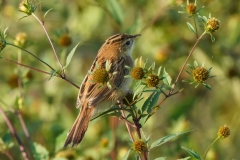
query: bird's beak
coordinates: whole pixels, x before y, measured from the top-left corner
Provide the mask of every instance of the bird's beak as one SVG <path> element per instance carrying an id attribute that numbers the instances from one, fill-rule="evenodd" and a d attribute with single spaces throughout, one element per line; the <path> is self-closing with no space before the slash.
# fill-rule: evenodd
<path id="1" fill-rule="evenodd" d="M 132 38 L 136 39 L 138 37 L 142 35 L 140 34 L 136 34 L 138 35 L 133 35 Z"/>

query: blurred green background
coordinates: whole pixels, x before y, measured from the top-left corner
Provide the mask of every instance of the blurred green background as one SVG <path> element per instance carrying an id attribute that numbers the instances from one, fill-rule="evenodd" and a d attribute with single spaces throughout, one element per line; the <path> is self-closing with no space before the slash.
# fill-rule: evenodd
<path id="1" fill-rule="evenodd" d="M 205 62 L 206 68 L 213 67 L 211 74 L 218 76 L 206 82 L 212 86 L 211 92 L 202 86 L 195 89 L 194 85 L 178 82 L 177 89 L 185 88 L 182 92 L 166 100 L 159 111 L 144 125 L 143 130 L 147 137 L 151 135 L 151 142 L 166 135 L 195 128 L 195 131 L 167 143 L 150 152 L 150 160 L 160 156 L 172 159 L 187 157 L 188 153 L 180 148 L 182 146 L 192 149 L 203 155 L 208 146 L 216 138 L 218 128 L 226 123 L 231 128 L 231 134 L 228 138 L 218 141 L 210 150 L 208 159 L 215 160 L 239 159 L 240 155 L 238 151 L 240 147 L 239 129 L 240 121 L 240 32 L 240 5 L 239 1 L 209 0 L 199 0 L 197 7 L 206 6 L 199 14 L 207 16 L 209 13 L 221 21 L 219 30 L 213 34 L 217 41 L 212 43 L 209 35 L 205 35 L 197 47 L 189 61 L 191 65 L 195 59 L 199 64 Z M 134 58 L 142 57 L 150 62 L 156 62 L 157 66 L 164 66 L 174 81 L 183 63 L 196 40 L 195 35 L 188 29 L 186 22 L 194 22 L 184 14 L 178 14 L 181 4 L 186 5 L 186 1 L 180 0 L 140 0 L 136 1 L 122 0 L 87 0 L 83 1 L 77 0 L 54 0 L 50 1 L 43 1 L 35 13 L 40 18 L 48 9 L 53 8 L 45 18 L 45 25 L 53 42 L 57 52 L 64 64 L 65 57 L 77 43 L 81 42 L 71 63 L 66 71 L 67 77 L 79 85 L 90 67 L 96 55 L 98 50 L 107 38 L 116 33 L 143 34 L 136 42 L 133 54 Z M 1 69 L 0 74 L 0 104 L 7 114 L 25 145 L 29 146 L 18 118 L 9 108 L 20 109 L 30 134 L 32 141 L 37 143 L 41 153 L 48 153 L 50 159 L 86 159 L 110 159 L 116 157 L 120 160 L 131 146 L 127 141 L 128 135 L 124 123 L 118 119 L 106 117 L 91 123 L 84 139 L 80 145 L 72 149 L 61 150 L 68 131 L 76 118 L 78 111 L 75 107 L 78 90 L 73 86 L 57 77 L 48 81 L 50 76 L 20 67 L 23 84 L 22 92 L 23 102 L 19 102 L 20 91 L 17 84 L 17 75 L 18 67 L 0 58 Z M 1 30 L 9 26 L 7 41 L 13 43 L 17 34 L 21 32 L 25 32 L 27 44 L 25 48 L 53 66 L 56 69 L 60 69 L 58 65 L 46 36 L 38 22 L 31 16 L 18 21 L 24 14 L 18 11 L 20 1 L 10 0 L 0 0 L 0 26 Z M 8 145 L 10 153 L 14 159 L 23 159 L 15 139 L 9 135 L 11 134 L 1 114 L 0 119 L 0 136 L 5 143 L 0 146 Z M 22 63 L 49 72 L 49 69 L 27 53 L 21 52 Z M 8 45 L 0 55 L 17 62 L 19 50 Z M 63 35 L 68 35 L 71 40 L 71 45 L 64 46 L 60 40 Z M 0 159 L 8 159 L 1 147 Z M 180 80 L 189 78 L 187 74 L 183 73 Z M 198 30 L 200 34 L 204 31 L 198 22 Z M 49 159 L 43 157 L 39 159 Z"/>

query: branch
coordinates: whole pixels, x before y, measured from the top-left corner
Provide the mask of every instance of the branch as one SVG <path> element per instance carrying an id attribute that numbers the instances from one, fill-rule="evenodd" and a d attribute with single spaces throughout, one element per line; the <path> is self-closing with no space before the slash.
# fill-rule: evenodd
<path id="1" fill-rule="evenodd" d="M 62 70 L 63 76 L 64 78 L 65 76 L 65 75 L 63 67 L 60 61 L 56 52 L 53 44 L 51 40 L 45 27 L 43 22 L 34 14 L 32 12 L 33 17 L 36 18 L 37 21 L 39 22 L 43 29 L 46 34 L 47 37 L 52 48 L 56 58 Z"/>
<path id="2" fill-rule="evenodd" d="M 0 57 L 3 59 L 11 63 L 19 65 L 30 69 L 44 74 L 51 75 L 51 73 L 38 69 L 24 64 L 19 63 L 3 57 Z M 56 77 L 60 78 L 66 81 L 74 86 L 79 89 L 80 87 L 68 79 L 67 80 L 66 76 L 64 77 L 61 75 L 56 75 Z"/>
<path id="3" fill-rule="evenodd" d="M 174 90 L 176 86 L 177 81 L 178 83 L 179 78 L 185 67 L 189 59 L 196 47 L 198 43 L 203 36 L 204 34 L 205 36 L 206 31 L 204 31 L 202 35 L 197 39 L 193 47 L 190 52 L 183 65 L 175 81 L 173 85 L 173 87 L 170 91 L 169 94 L 173 94 L 172 93 Z"/>
<path id="4" fill-rule="evenodd" d="M 23 145 L 20 138 L 19 137 L 15 130 L 10 121 L 6 115 L 4 111 L 0 105 L 0 112 L 3 116 L 3 119 L 4 117 L 6 124 L 7 122 L 8 128 L 9 128 L 11 133 L 15 138 L 18 144 L 19 144 L 19 148 L 21 152 L 24 159 L 25 160 L 29 160 L 29 157 L 26 151 L 26 150 Z"/>

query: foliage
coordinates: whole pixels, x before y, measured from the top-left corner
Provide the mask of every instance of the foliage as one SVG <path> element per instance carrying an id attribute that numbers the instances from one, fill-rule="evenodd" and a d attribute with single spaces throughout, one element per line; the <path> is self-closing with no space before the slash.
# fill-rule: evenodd
<path id="1" fill-rule="evenodd" d="M 88 1 L 84 2 L 76 1 L 55 3 L 54 1 L 44 2 L 28 0 L 20 2 L 19 9 L 24 14 L 20 16 L 16 8 L 18 2 L 12 1 L 2 1 L 0 20 L 1 33 L 0 38 L 1 57 L 0 61 L 4 67 L 0 74 L 1 93 L 0 106 L 4 110 L 2 114 L 8 117 L 31 159 L 132 159 L 136 158 L 161 160 L 162 159 L 189 159 L 189 156 L 199 159 L 203 158 L 202 152 L 206 151 L 204 157 L 215 159 L 220 157 L 226 159 L 238 158 L 237 149 L 240 143 L 235 137 L 224 140 L 215 148 L 211 150 L 212 154 L 207 154 L 213 142 L 208 149 L 209 141 L 215 136 L 217 127 L 225 123 L 230 124 L 231 128 L 238 128 L 239 105 L 238 94 L 240 71 L 238 65 L 239 31 L 237 20 L 237 2 L 228 3 L 224 1 L 218 2 L 197 1 L 193 3 L 180 1 L 138 1 L 134 2 L 113 0 Z M 125 67 L 130 70 L 130 74 L 124 78 L 133 78 L 132 95 L 124 97 L 126 103 L 113 106 L 99 114 L 93 119 L 83 141 L 79 146 L 72 149 L 62 149 L 66 135 L 79 110 L 74 108 L 79 86 L 104 40 L 111 35 L 119 32 L 132 34 L 141 33 L 142 35 L 137 41 L 133 54 L 136 68 Z M 0 133 L 0 159 L 18 159 L 22 154 L 17 147 L 22 143 L 13 139 L 16 135 L 11 137 L 4 119 L 0 119 L 1 126 Z M 202 68 L 196 73 L 205 73 L 204 78 L 196 78 L 193 73 L 199 67 L 197 61 L 203 63 Z M 191 84 L 201 84 L 205 87 L 194 88 L 185 83 L 179 83 L 183 79 Z M 101 85 L 108 85 L 109 88 L 114 87 L 109 81 L 111 74 Z M 19 32 L 23 32 L 27 34 L 19 39 L 13 36 Z M 138 139 L 141 143 L 139 150 L 133 147 Z M 106 63 L 104 71 L 108 74 L 111 64 Z M 209 76 L 211 71 L 219 77 L 212 79 L 206 80 L 215 76 Z M 130 126 L 128 133 L 123 123 Z M 184 72 L 186 64 L 191 70 Z M 211 69 L 205 69 L 203 64 L 206 64 Z M 184 14 L 188 19 L 184 23 Z M 221 22 L 217 19 L 210 15 L 220 18 Z M 19 40 L 23 43 L 13 43 Z M 235 136 L 240 131 L 235 130 Z M 223 147 L 230 146 L 231 150 Z M 226 12 L 221 12 L 224 7 Z M 188 65 L 194 62 L 194 66 Z M 184 13 L 183 16 L 177 13 Z"/>

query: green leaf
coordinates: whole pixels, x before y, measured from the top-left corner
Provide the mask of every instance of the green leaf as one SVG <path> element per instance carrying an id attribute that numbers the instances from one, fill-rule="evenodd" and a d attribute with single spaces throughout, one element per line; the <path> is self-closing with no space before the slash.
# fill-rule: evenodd
<path id="1" fill-rule="evenodd" d="M 31 145 L 31 147 L 34 159 L 37 160 L 49 160 L 49 152 L 45 149 L 47 148 L 45 148 L 41 145 L 35 142 L 34 141 Z"/>
<path id="2" fill-rule="evenodd" d="M 152 71 L 156 70 L 155 69 L 155 62 L 153 62 L 152 65 Z"/>
<path id="3" fill-rule="evenodd" d="M 157 75 L 160 76 L 162 66 L 161 65 L 158 69 L 158 71 Z"/>
<path id="4" fill-rule="evenodd" d="M 178 11 L 178 13 L 183 14 L 187 12 L 184 11 Z"/>
<path id="5" fill-rule="evenodd" d="M 196 32 L 193 26 L 188 22 L 186 22 L 186 23 L 188 27 L 192 32 L 196 33 Z"/>
<path id="6" fill-rule="evenodd" d="M 180 160 L 187 160 L 191 158 L 192 157 L 184 157 L 186 158 L 177 159 Z"/>
<path id="7" fill-rule="evenodd" d="M 108 9 L 110 13 L 113 18 L 118 24 L 119 25 L 121 25 L 123 20 L 123 12 L 121 6 L 117 0 L 109 0 L 107 1 L 108 5 Z"/>
<path id="8" fill-rule="evenodd" d="M 215 42 L 215 38 L 211 33 L 211 41 L 214 42 Z"/>
<path id="9" fill-rule="evenodd" d="M 197 61 L 194 61 L 194 67 L 197 68 L 198 66 L 198 65 Z"/>
<path id="10" fill-rule="evenodd" d="M 160 157 L 155 159 L 153 160 L 166 160 L 167 157 Z"/>
<path id="11" fill-rule="evenodd" d="M 205 83 L 202 83 L 204 87 L 210 90 L 211 90 L 211 86 Z"/>
<path id="12" fill-rule="evenodd" d="M 66 130 L 64 131 L 60 134 L 58 135 L 55 141 L 56 141 L 55 144 L 55 152 L 56 154 L 59 150 L 63 149 L 64 144 L 68 133 L 69 131 L 70 130 Z"/>
<path id="13" fill-rule="evenodd" d="M 125 155 L 122 160 L 127 160 L 132 150 L 131 149 L 129 150 L 128 151 Z"/>
<path id="14" fill-rule="evenodd" d="M 185 79 L 181 81 L 184 82 L 188 82 L 189 83 L 193 81 L 186 79 Z"/>
<path id="15" fill-rule="evenodd" d="M 158 100 L 161 93 L 160 91 L 157 91 L 150 102 L 149 107 L 148 105 L 147 112 L 148 114 L 152 112 L 153 106 L 154 108 Z"/>
<path id="16" fill-rule="evenodd" d="M 62 68 L 64 69 L 67 68 L 68 64 L 69 65 L 74 54 L 76 49 L 78 46 L 80 42 L 71 50 L 71 51 L 67 57 L 66 61 L 66 65 Z"/>
<path id="17" fill-rule="evenodd" d="M 129 69 L 130 71 L 131 69 L 131 67 L 130 67 L 126 65 L 125 64 L 125 68 Z"/>
<path id="18" fill-rule="evenodd" d="M 208 73 L 210 73 L 212 69 L 212 67 L 208 69 Z"/>
<path id="19" fill-rule="evenodd" d="M 182 146 L 181 147 L 181 148 L 188 152 L 188 153 L 198 160 L 202 160 L 201 159 L 198 153 L 194 151 L 189 149 Z"/>
<path id="20" fill-rule="evenodd" d="M 182 132 L 168 135 L 155 141 L 151 144 L 151 146 L 149 150 L 150 150 L 167 142 L 171 140 L 172 140 L 172 139 L 184 134 L 194 131 L 195 130 L 190 130 L 188 131 Z"/>
<path id="21" fill-rule="evenodd" d="M 136 58 L 134 62 L 134 66 L 135 66 L 139 65 L 137 64 L 138 62 L 138 58 Z"/>
<path id="22" fill-rule="evenodd" d="M 92 121 L 96 119 L 101 117 L 101 118 L 105 116 L 112 115 L 111 111 L 112 112 L 116 113 L 115 112 L 115 111 L 119 111 L 124 110 L 129 111 L 126 109 L 115 107 L 113 108 L 111 108 L 106 111 L 105 111 L 93 118 L 90 120 Z"/>
<path id="23" fill-rule="evenodd" d="M 151 112 L 153 107 L 154 107 L 157 102 L 161 92 L 160 91 L 156 91 L 152 93 L 147 99 L 144 103 L 142 107 L 142 112 L 146 111 L 147 109 L 147 113 L 150 113 Z"/>
<path id="24" fill-rule="evenodd" d="M 163 73 L 163 77 L 165 77 L 165 79 L 163 79 L 163 82 L 169 86 L 171 86 L 171 83 L 172 79 L 166 71 L 164 67 Z"/>
<path id="25" fill-rule="evenodd" d="M 54 70 L 56 71 L 52 70 L 50 73 L 50 76 L 48 80 L 52 79 L 56 74 L 59 70 Z"/>
<path id="26" fill-rule="evenodd" d="M 45 19 L 46 15 L 54 8 L 51 8 L 45 12 L 44 17 Z"/>
<path id="27" fill-rule="evenodd" d="M 185 71 L 186 73 L 190 75 L 190 72 L 186 70 Z"/>

